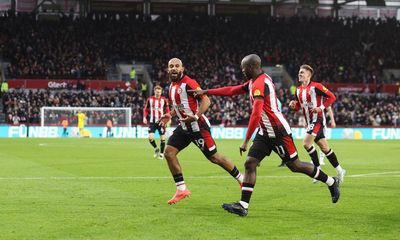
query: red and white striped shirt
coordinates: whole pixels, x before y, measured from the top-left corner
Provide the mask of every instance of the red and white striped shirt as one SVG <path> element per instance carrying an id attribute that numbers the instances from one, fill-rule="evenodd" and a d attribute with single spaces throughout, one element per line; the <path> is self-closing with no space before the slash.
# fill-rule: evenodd
<path id="1" fill-rule="evenodd" d="M 291 134 L 291 129 L 284 115 L 280 112 L 274 84 L 270 76 L 264 73 L 257 77 L 254 81 L 250 80 L 244 84 L 244 90 L 249 91 L 250 98 L 252 105 L 256 97 L 257 98 L 262 98 L 264 102 L 262 109 L 261 118 L 259 122 L 260 131 L 258 132 L 262 135 L 266 133 L 268 137 L 273 138 L 289 135 Z"/>
<path id="2" fill-rule="evenodd" d="M 165 97 L 161 96 L 157 99 L 154 95 L 149 97 L 146 101 L 146 103 L 144 109 L 144 118 L 148 118 L 146 117 L 149 116 L 149 122 L 152 123 L 157 123 L 160 119 L 163 114 L 166 113 L 170 112 L 168 101 Z"/>
<path id="3" fill-rule="evenodd" d="M 294 110 L 298 111 L 301 107 L 307 123 L 307 125 L 320 121 L 325 125 L 326 121 L 325 115 L 323 111 L 317 113 L 313 113 L 313 108 L 319 107 L 323 110 L 331 105 L 336 99 L 335 95 L 324 86 L 322 84 L 315 82 L 310 82 L 306 87 L 302 86 L 302 85 L 297 88 L 296 93 L 297 102 Z"/>
<path id="4" fill-rule="evenodd" d="M 199 104 L 199 100 L 204 96 L 194 96 L 194 93 L 188 93 L 187 90 L 192 90 L 199 89 L 200 85 L 193 79 L 185 75 L 180 80 L 176 82 L 171 82 L 169 90 L 169 98 L 171 102 L 172 107 L 175 111 L 178 118 L 182 119 L 189 115 L 194 115 L 198 112 Z M 194 121 L 189 124 L 182 122 L 180 123 L 183 129 L 184 130 L 194 132 L 200 132 L 200 125 L 204 123 L 210 126 L 210 124 L 206 116 L 204 114 L 196 121 Z"/>

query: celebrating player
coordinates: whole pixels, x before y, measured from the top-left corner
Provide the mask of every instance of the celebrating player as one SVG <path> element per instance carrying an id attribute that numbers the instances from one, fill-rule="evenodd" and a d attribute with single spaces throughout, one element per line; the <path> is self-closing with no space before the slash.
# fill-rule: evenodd
<path id="1" fill-rule="evenodd" d="M 192 141 L 212 163 L 217 164 L 223 168 L 241 184 L 243 180 L 243 177 L 235 165 L 227 158 L 217 152 L 216 145 L 210 131 L 210 124 L 207 118 L 204 114 L 210 105 L 210 101 L 208 97 L 204 95 L 195 97 L 193 92 L 187 90 L 200 89 L 199 85 L 195 80 L 184 74 L 184 68 L 180 59 L 176 58 L 172 58 L 168 63 L 168 74 L 171 81 L 169 92 L 169 98 L 171 102 L 172 108 L 171 112 L 164 115 L 159 123 L 164 126 L 173 116 L 177 116 L 180 123 L 169 139 L 165 151 L 165 156 L 171 173 L 174 179 L 177 189 L 175 194 L 168 202 L 168 204 L 176 203 L 190 195 L 191 193 L 186 186 L 180 164 L 177 157 L 177 153 L 186 148 Z"/>
<path id="2" fill-rule="evenodd" d="M 165 126 L 162 126 L 158 124 L 159 121 L 164 114 L 170 112 L 168 101 L 165 97 L 161 96 L 162 92 L 162 87 L 158 85 L 154 87 L 154 95 L 149 97 L 146 102 L 143 112 L 143 123 L 145 124 L 149 123 L 149 133 L 148 138 L 150 143 L 154 149 L 154 158 L 163 159 L 164 155 L 165 141 L 165 134 L 166 130 Z M 160 149 L 158 148 L 156 143 L 154 139 L 154 134 L 156 130 L 160 135 Z M 146 119 L 149 115 L 149 121 Z"/>
<path id="3" fill-rule="evenodd" d="M 336 170 L 340 182 L 343 182 L 346 171 L 341 167 L 334 152 L 329 146 L 325 136 L 326 126 L 326 121 L 324 111 L 324 109 L 330 106 L 336 99 L 333 93 L 321 84 L 311 81 L 314 72 L 311 66 L 307 65 L 301 65 L 299 72 L 299 81 L 301 84 L 296 91 L 296 100 L 290 101 L 289 106 L 292 110 L 297 111 L 302 108 L 307 125 L 307 133 L 303 142 L 304 147 L 311 157 L 313 163 L 316 167 L 320 168 L 318 153 L 313 145 L 313 141 L 318 145 L 321 151 L 325 154 L 329 161 Z"/>
<path id="4" fill-rule="evenodd" d="M 247 150 L 248 143 L 255 129 L 259 126 L 259 130 L 249 151 L 245 164 L 245 171 L 241 199 L 239 202 L 231 203 L 225 203 L 221 206 L 229 212 L 243 216 L 248 215 L 248 208 L 250 200 L 256 181 L 256 169 L 265 156 L 269 156 L 272 151 L 276 152 L 285 163 L 290 170 L 294 172 L 300 172 L 327 184 L 330 191 L 333 203 L 337 202 L 340 196 L 338 180 L 334 177 L 329 177 L 321 170 L 312 164 L 300 161 L 291 134 L 291 130 L 289 125 L 283 114 L 279 111 L 275 89 L 275 87 L 270 76 L 263 72 L 261 68 L 261 60 L 258 55 L 252 54 L 243 58 L 241 65 L 242 71 L 247 81 L 241 85 L 205 90 L 196 90 L 197 95 L 206 93 L 211 95 L 228 96 L 249 93 L 252 104 L 252 111 L 248 126 L 245 139 L 239 148 L 240 154 Z"/>

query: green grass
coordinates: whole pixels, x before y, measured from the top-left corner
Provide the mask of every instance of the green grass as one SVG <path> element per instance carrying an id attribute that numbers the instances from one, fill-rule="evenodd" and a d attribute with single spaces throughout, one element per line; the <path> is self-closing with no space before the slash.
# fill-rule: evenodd
<path id="1" fill-rule="evenodd" d="M 151 145 L 145 140 L 89 139 L 0 139 L 0 239 L 194 239 L 371 239 L 399 239 L 400 233 L 400 141 L 329 141 L 343 167 L 347 168 L 348 174 L 342 187 L 341 200 L 335 205 L 331 203 L 329 192 L 324 184 L 312 184 L 308 177 L 290 172 L 287 168 L 277 168 L 280 161 L 275 155 L 264 160 L 258 170 L 259 175 L 247 218 L 241 218 L 223 211 L 220 206 L 223 202 L 237 201 L 240 197 L 239 185 L 220 168 L 208 162 L 197 149 L 191 146 L 179 155 L 186 182 L 193 195 L 172 207 L 165 203 L 176 190 L 165 161 L 153 159 Z M 226 140 L 217 140 L 219 152 L 229 156 L 242 171 L 244 158 L 239 156 L 238 147 L 242 141 Z M 300 142 L 296 142 L 301 157 L 308 160 Z M 332 176 L 335 172 L 329 164 L 323 167 Z"/>

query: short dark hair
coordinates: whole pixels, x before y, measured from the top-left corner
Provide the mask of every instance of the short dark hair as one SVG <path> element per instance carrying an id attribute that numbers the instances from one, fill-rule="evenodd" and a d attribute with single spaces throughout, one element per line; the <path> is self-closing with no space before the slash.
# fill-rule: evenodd
<path id="1" fill-rule="evenodd" d="M 303 68 L 311 72 L 311 76 L 312 75 L 314 74 L 314 70 L 313 69 L 310 65 L 304 64 L 300 66 L 300 69 Z"/>

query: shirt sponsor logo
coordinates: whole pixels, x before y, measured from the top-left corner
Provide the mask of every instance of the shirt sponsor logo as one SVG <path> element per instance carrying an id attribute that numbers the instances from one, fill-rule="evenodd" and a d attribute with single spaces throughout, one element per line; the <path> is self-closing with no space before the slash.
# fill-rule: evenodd
<path id="1" fill-rule="evenodd" d="M 260 90 L 258 89 L 257 88 L 254 92 L 254 95 L 252 96 L 260 96 L 261 94 Z"/>
<path id="2" fill-rule="evenodd" d="M 62 82 L 62 83 L 50 81 L 49 83 L 48 81 L 48 87 L 51 88 L 57 88 L 55 89 L 60 88 L 67 88 L 67 84 L 68 85 L 66 82 Z"/>

